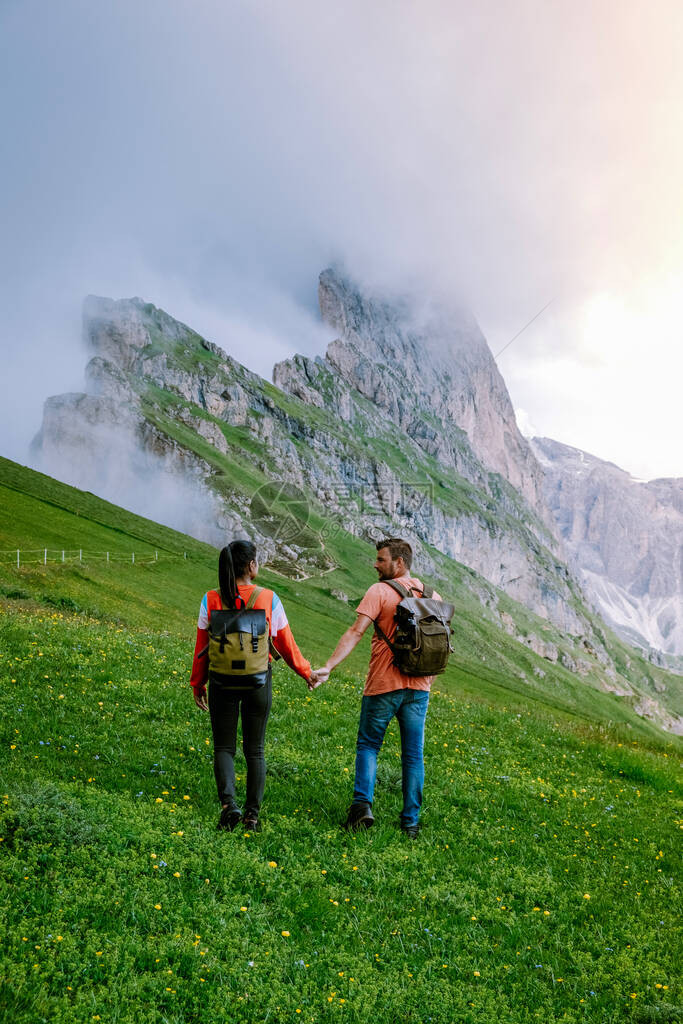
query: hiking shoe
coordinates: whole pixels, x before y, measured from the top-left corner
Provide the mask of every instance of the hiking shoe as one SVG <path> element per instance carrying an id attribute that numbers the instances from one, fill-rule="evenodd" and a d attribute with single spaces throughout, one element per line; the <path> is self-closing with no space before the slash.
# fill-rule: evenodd
<path id="1" fill-rule="evenodd" d="M 401 824 L 400 827 L 401 831 L 411 839 L 413 840 L 417 839 L 421 827 L 417 824 L 413 824 L 409 825 Z"/>
<path id="2" fill-rule="evenodd" d="M 217 828 L 219 830 L 233 831 L 239 823 L 242 817 L 241 812 L 239 809 L 228 807 L 222 809 Z"/>
<path id="3" fill-rule="evenodd" d="M 261 832 L 261 825 L 257 817 L 250 815 L 248 816 L 243 816 L 241 820 L 242 820 L 243 827 L 246 832 Z"/>
<path id="4" fill-rule="evenodd" d="M 356 831 L 360 829 L 366 829 L 371 827 L 375 823 L 370 804 L 366 803 L 353 803 L 350 807 L 345 821 L 341 825 L 342 829 Z"/>

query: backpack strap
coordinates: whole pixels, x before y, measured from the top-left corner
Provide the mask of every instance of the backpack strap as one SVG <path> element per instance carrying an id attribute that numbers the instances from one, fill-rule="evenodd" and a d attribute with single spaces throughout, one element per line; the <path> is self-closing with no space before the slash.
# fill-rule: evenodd
<path id="1" fill-rule="evenodd" d="M 422 597 L 427 598 L 431 598 L 434 592 L 433 588 L 429 587 L 428 585 L 422 584 L 422 590 L 421 592 L 414 588 L 407 589 L 405 588 L 394 580 L 382 580 L 394 589 L 403 598 L 409 598 L 413 592 L 417 593 Z"/>
<path id="2" fill-rule="evenodd" d="M 273 643 L 272 639 L 269 639 L 269 650 L 273 661 L 282 660 L 282 655 L 278 652 Z"/>
<path id="3" fill-rule="evenodd" d="M 373 623 L 376 634 L 382 639 L 393 653 L 394 651 L 394 647 L 393 643 L 389 640 L 387 636 L 381 628 L 376 620 Z"/>
<path id="4" fill-rule="evenodd" d="M 380 582 L 386 583 L 403 599 L 409 598 L 414 589 L 416 593 L 421 593 L 415 588 L 407 589 L 394 580 L 384 580 Z M 395 647 L 381 628 L 376 620 L 373 623 L 375 631 L 380 638 L 384 641 L 394 654 Z M 421 596 L 429 599 L 433 594 L 433 588 L 423 584 Z"/>
<path id="5" fill-rule="evenodd" d="M 263 588 L 255 586 L 245 607 L 245 610 L 249 610 L 253 609 L 255 603 Z M 255 620 L 252 620 L 251 627 L 251 642 L 252 650 L 255 654 L 258 649 L 258 639 L 257 628 Z"/>
<path id="6" fill-rule="evenodd" d="M 393 590 L 397 592 L 402 599 L 410 597 L 411 591 L 405 588 L 394 580 L 384 580 L 380 581 L 383 582 L 390 586 Z"/>
<path id="7" fill-rule="evenodd" d="M 246 605 L 246 610 L 252 609 L 256 600 L 264 588 L 256 586 L 249 599 Z M 274 646 L 271 638 L 269 638 L 269 649 L 272 660 L 276 661 L 281 660 L 281 656 Z M 254 637 L 252 637 L 252 645 L 254 642 Z"/>
<path id="8" fill-rule="evenodd" d="M 403 599 L 410 597 L 411 591 L 405 588 L 394 580 L 381 580 L 388 585 Z M 387 636 L 381 628 L 376 620 L 373 623 L 375 631 L 380 638 L 384 641 L 392 652 L 394 652 L 394 646 Z"/>
<path id="9" fill-rule="evenodd" d="M 249 610 L 253 608 L 256 600 L 264 588 L 256 586 L 255 587 L 246 604 L 245 610 Z"/>

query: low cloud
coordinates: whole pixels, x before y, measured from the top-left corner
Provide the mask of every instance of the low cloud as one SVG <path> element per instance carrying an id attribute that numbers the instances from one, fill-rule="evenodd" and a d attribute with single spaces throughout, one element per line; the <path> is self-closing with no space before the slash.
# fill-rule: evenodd
<path id="1" fill-rule="evenodd" d="M 80 387 L 83 361 L 78 320 L 83 295 L 142 296 L 197 329 L 265 377 L 275 361 L 296 351 L 323 352 L 329 336 L 317 319 L 316 275 L 331 262 L 343 262 L 361 282 L 446 297 L 473 310 L 496 352 L 551 298 L 556 305 L 508 351 L 520 368 L 510 385 L 513 396 L 548 434 L 556 428 L 538 397 L 519 390 L 519 377 L 539 344 L 548 360 L 581 344 L 581 309 L 595 294 L 626 295 L 643 279 L 683 266 L 683 210 L 679 199 L 683 149 L 677 123 L 683 72 L 674 47 L 683 25 L 683 8 L 674 0 L 646 8 L 640 0 L 626 0 L 616 12 L 607 0 L 563 6 L 524 0 L 508 9 L 491 0 L 475 5 L 434 0 L 322 5 L 305 0 L 227 4 L 214 0 L 124 0 L 96 9 L 87 0 L 37 1 L 4 4 L 0 13 L 0 102 L 8 145 L 1 171 L 4 244 L 0 259 L 3 370 L 0 421 L 4 452 L 18 458 L 40 421 L 40 406 L 49 393 Z M 652 348 L 640 379 L 650 390 L 667 369 Z M 665 433 L 650 444 L 678 459 Z M 597 423 L 589 446 L 599 450 L 604 440 Z M 559 425 L 570 432 L 574 409 Z"/>
<path id="2" fill-rule="evenodd" d="M 43 444 L 34 445 L 31 452 L 31 463 L 41 471 L 73 486 L 91 491 L 106 500 L 126 508 L 135 513 L 220 547 L 228 529 L 230 536 L 242 536 L 240 524 L 228 514 L 214 493 L 208 489 L 200 472 L 193 474 L 192 467 L 175 465 L 172 448 L 165 457 L 143 447 L 131 424 L 104 422 L 95 423 L 75 405 L 62 423 L 67 433 L 59 431 L 59 417 L 46 434 Z"/>

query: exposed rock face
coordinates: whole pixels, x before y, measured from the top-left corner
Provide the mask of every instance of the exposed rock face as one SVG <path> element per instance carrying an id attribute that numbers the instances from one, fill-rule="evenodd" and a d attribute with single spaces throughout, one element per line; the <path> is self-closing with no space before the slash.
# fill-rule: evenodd
<path id="1" fill-rule="evenodd" d="M 427 308 L 418 310 L 405 301 L 365 295 L 345 278 L 329 268 L 320 275 L 319 298 L 323 319 L 340 331 L 340 338 L 330 343 L 324 360 L 297 356 L 274 366 L 274 383 L 305 401 L 320 406 L 322 386 L 326 400 L 344 422 L 353 419 L 352 393 L 360 394 L 441 463 L 455 469 L 476 486 L 486 488 L 488 471 L 502 475 L 525 499 L 540 519 L 549 523 L 541 492 L 542 476 L 528 444 L 518 430 L 507 389 L 479 327 L 470 315 L 458 310 Z"/>
<path id="2" fill-rule="evenodd" d="M 215 348 L 170 316 L 138 298 L 120 301 L 90 296 L 84 301 L 84 337 L 93 355 L 86 368 L 87 394 L 63 394 L 45 401 L 42 427 L 31 448 L 40 468 L 75 486 L 93 490 L 105 497 L 207 542 L 221 544 L 226 536 L 246 536 L 239 514 L 210 487 L 206 462 L 191 448 L 176 441 L 151 423 L 143 407 L 141 383 L 156 378 L 162 387 L 164 378 L 188 401 L 201 400 L 203 382 L 173 362 L 168 367 L 168 352 L 159 350 L 165 345 L 182 352 L 193 345 L 210 352 Z M 188 408 L 180 407 L 177 417 L 218 449 L 227 448 L 224 437 L 213 422 L 194 418 Z M 259 536 L 264 553 L 274 550 L 271 539 Z M 151 379 L 148 370 L 160 370 L 157 377 Z"/>
<path id="3" fill-rule="evenodd" d="M 569 552 L 582 573 L 586 590 L 592 597 L 603 616 L 629 641 L 672 654 L 683 654 L 683 479 L 660 479 L 646 483 L 637 481 L 616 466 L 579 450 L 545 438 L 534 438 L 532 446 L 544 469 L 546 498 Z"/>
<path id="4" fill-rule="evenodd" d="M 326 360 L 346 382 L 381 409 L 424 448 L 444 461 L 466 470 L 472 466 L 462 459 L 462 431 L 466 434 L 471 450 L 484 468 L 500 474 L 520 492 L 541 518 L 545 515 L 539 468 L 528 444 L 519 431 L 507 389 L 480 328 L 470 314 L 458 309 L 446 309 L 432 306 L 419 309 L 409 302 L 367 295 L 334 270 L 328 269 L 320 275 L 319 300 L 323 319 L 340 331 L 340 338 L 329 345 Z M 275 380 L 283 372 L 276 366 Z"/>

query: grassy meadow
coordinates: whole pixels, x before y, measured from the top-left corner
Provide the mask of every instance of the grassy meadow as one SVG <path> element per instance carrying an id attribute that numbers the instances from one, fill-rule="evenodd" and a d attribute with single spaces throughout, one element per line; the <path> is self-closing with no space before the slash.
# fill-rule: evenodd
<path id="1" fill-rule="evenodd" d="M 273 709 L 267 735 L 268 776 L 261 833 L 218 833 L 208 716 L 195 708 L 187 685 L 198 601 L 215 579 L 215 550 L 7 462 L 0 473 L 0 548 L 111 550 L 122 557 L 107 564 L 100 556 L 64 562 L 0 563 L 0 966 L 0 1016 L 10 1022 L 308 1022 L 669 1022 L 682 1020 L 680 918 L 680 742 L 633 717 L 622 702 L 562 673 L 526 687 L 512 666 L 528 671 L 532 654 L 480 621 L 464 595 L 457 599 L 473 623 L 451 668 L 435 685 L 427 722 L 424 828 L 414 843 L 396 828 L 401 799 L 398 730 L 392 725 L 381 755 L 375 804 L 376 828 L 349 836 L 338 829 L 351 795 L 356 727 L 368 642 L 315 693 L 281 664 L 275 668 Z M 354 613 L 328 593 L 336 581 L 355 599 L 372 578 L 362 544 L 332 579 L 294 583 L 264 572 L 263 581 L 281 594 L 303 653 L 325 658 Z M 474 647 L 493 648 L 499 635 L 500 661 L 483 665 Z M 141 555 L 135 565 L 123 560 L 133 549 Z"/>

